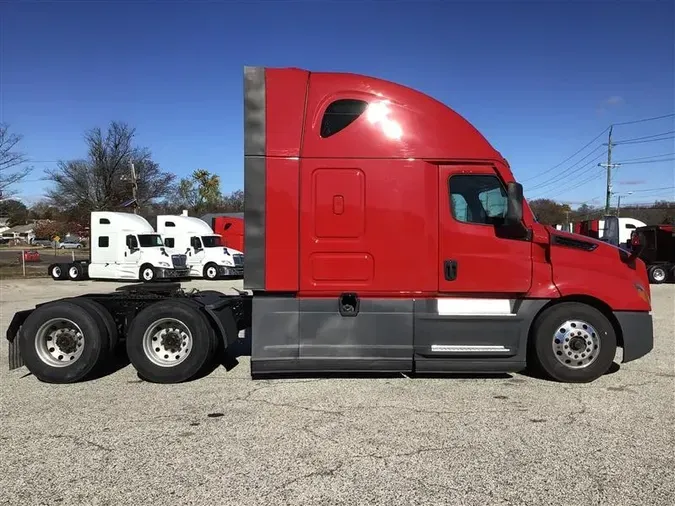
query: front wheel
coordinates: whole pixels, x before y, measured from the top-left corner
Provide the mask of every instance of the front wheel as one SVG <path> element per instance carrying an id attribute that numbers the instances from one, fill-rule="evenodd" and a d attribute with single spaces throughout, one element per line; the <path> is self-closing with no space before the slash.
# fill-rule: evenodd
<path id="1" fill-rule="evenodd" d="M 665 267 L 658 265 L 653 265 L 648 270 L 648 275 L 650 283 L 655 284 L 660 284 L 666 281 L 667 277 L 667 273 Z"/>
<path id="2" fill-rule="evenodd" d="M 617 346 L 617 337 L 611 322 L 598 310 L 585 304 L 573 302 L 565 302 L 553 306 L 544 311 L 535 321 L 530 338 L 530 355 L 527 364 L 539 370 L 551 379 L 562 382 L 573 383 L 582 383 L 594 381 L 608 371 L 613 361 Z"/>
<path id="3" fill-rule="evenodd" d="M 208 263 L 204 268 L 203 277 L 206 279 L 210 280 L 214 280 L 217 278 L 218 274 L 218 269 L 216 265 L 212 263 Z"/>
<path id="4" fill-rule="evenodd" d="M 145 282 L 150 282 L 154 280 L 156 276 L 155 273 L 154 267 L 150 265 L 144 265 L 141 269 L 139 275 L 140 280 L 141 280 Z"/>

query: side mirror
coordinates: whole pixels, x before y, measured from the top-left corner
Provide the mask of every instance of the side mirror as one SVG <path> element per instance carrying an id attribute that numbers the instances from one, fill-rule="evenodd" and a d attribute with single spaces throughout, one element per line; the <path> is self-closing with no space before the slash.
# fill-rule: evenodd
<path id="1" fill-rule="evenodd" d="M 523 188 L 521 184 L 516 182 L 507 183 L 507 203 L 506 222 L 512 225 L 521 223 L 523 218 Z"/>

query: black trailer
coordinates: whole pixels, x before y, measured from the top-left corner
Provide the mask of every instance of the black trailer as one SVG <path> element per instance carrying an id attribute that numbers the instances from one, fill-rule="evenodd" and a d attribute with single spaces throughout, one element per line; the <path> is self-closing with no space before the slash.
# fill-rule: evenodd
<path id="1" fill-rule="evenodd" d="M 640 246 L 641 250 L 639 257 L 647 264 L 650 283 L 659 284 L 668 281 L 675 282 L 675 227 L 672 225 L 656 225 L 650 226 L 640 227 L 633 231 L 631 242 Z"/>

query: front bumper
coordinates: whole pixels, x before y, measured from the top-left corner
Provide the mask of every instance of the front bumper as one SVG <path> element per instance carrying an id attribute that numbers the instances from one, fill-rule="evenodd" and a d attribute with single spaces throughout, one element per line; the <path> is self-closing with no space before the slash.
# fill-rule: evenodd
<path id="1" fill-rule="evenodd" d="M 614 314 L 620 326 L 623 337 L 623 361 L 624 363 L 638 359 L 648 354 L 653 348 L 654 340 L 653 323 L 651 313 L 647 312 L 617 311 Z"/>
<path id="2" fill-rule="evenodd" d="M 155 268 L 156 277 L 159 279 L 167 279 L 188 278 L 190 273 L 190 269 L 186 267 L 186 268 Z"/>
<path id="3" fill-rule="evenodd" d="M 243 266 L 218 266 L 218 274 L 221 276 L 243 276 L 244 269 Z"/>

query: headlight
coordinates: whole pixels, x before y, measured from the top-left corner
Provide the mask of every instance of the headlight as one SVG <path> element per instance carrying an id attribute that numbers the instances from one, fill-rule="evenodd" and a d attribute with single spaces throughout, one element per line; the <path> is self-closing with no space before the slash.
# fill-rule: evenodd
<path id="1" fill-rule="evenodd" d="M 168 268 L 172 266 L 170 264 L 166 262 L 161 262 L 161 261 L 157 264 L 161 267 L 163 267 Z"/>

